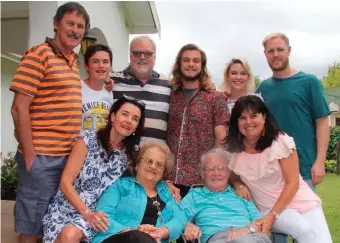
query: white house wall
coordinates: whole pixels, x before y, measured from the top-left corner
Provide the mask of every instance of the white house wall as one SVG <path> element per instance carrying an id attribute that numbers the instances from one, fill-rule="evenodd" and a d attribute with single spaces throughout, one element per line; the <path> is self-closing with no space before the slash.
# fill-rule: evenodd
<path id="1" fill-rule="evenodd" d="M 39 44 L 45 41 L 46 36 L 53 38 L 54 37 L 53 24 L 53 18 L 56 12 L 58 5 L 56 1 L 29 1 L 29 26 L 28 43 L 29 47 Z"/>
<path id="2" fill-rule="evenodd" d="M 113 70 L 118 71 L 123 70 L 128 64 L 129 31 L 129 30 L 125 25 L 125 14 L 124 10 L 123 3 L 114 1 L 92 1 L 83 1 L 79 2 L 84 6 L 90 17 L 91 28 L 97 27 L 102 31 L 106 39 L 109 46 L 113 52 Z M 66 2 L 58 2 L 59 7 Z"/>
<path id="3" fill-rule="evenodd" d="M 127 66 L 128 62 L 129 33 L 129 29 L 125 25 L 125 15 L 123 3 L 114 1 L 83 1 L 79 2 L 84 6 L 90 17 L 91 28 L 97 27 L 103 32 L 108 44 L 113 52 L 113 70 L 122 70 Z M 58 7 L 67 1 L 53 1 L 49 2 L 43 1 L 29 1 L 29 28 L 28 41 L 29 47 L 43 42 L 47 36 L 52 37 L 54 36 L 53 27 L 53 17 Z M 79 45 L 76 51 L 79 51 L 80 47 Z"/>
<path id="4" fill-rule="evenodd" d="M 12 79 L 18 64 L 12 61 L 8 60 L 4 58 L 1 58 L 1 151 L 3 156 L 7 156 L 7 153 L 16 151 L 17 143 L 14 137 L 14 127 L 12 119 L 10 110 L 14 95 L 14 92 L 9 91 L 10 83 Z"/>

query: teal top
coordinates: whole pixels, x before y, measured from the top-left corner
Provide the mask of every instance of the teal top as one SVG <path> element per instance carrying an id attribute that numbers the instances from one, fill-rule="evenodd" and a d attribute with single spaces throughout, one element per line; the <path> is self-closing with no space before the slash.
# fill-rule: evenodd
<path id="1" fill-rule="evenodd" d="M 331 113 L 325 97 L 323 89 L 319 80 L 315 75 L 300 72 L 290 77 L 281 79 L 272 77 L 261 82 L 256 92 L 261 94 L 265 101 L 270 111 L 274 116 L 278 124 L 279 128 L 290 136 L 294 138 L 296 145 L 299 158 L 300 168 L 300 173 L 304 179 L 311 179 L 311 168 L 316 159 L 317 155 L 316 130 L 316 119 L 327 116 Z"/>
<path id="2" fill-rule="evenodd" d="M 210 237 L 218 232 L 226 229 L 229 227 L 243 227 L 255 219 L 260 218 L 260 214 L 253 201 L 249 201 L 236 195 L 235 191 L 230 185 L 224 191 L 218 192 L 211 192 L 207 187 L 191 189 L 187 195 L 183 199 L 180 204 L 181 209 L 185 212 L 188 220 L 193 220 L 196 225 L 199 226 L 202 232 L 202 242 L 206 242 Z"/>
<path id="3" fill-rule="evenodd" d="M 108 216 L 109 224 L 107 232 L 96 232 L 92 243 L 99 243 L 103 241 L 107 238 L 127 228 L 135 228 L 140 225 L 146 209 L 147 201 L 147 195 L 143 186 L 136 181 L 134 177 L 121 177 L 106 190 L 101 196 L 95 210 L 104 212 Z M 161 217 L 159 216 L 157 220 L 156 227 L 166 226 L 169 231 L 169 239 L 165 240 L 165 239 L 161 242 L 166 242 L 176 240 L 180 235 L 186 223 L 186 217 L 177 204 L 168 189 L 165 183 L 161 181 L 156 186 L 157 191 L 160 198 L 166 205 L 164 209 L 162 210 L 161 215 L 163 217 L 164 223 L 161 222 Z"/>

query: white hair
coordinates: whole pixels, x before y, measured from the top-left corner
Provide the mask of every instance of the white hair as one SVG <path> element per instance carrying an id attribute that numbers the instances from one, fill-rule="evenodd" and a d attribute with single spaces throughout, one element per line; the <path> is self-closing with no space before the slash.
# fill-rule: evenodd
<path id="1" fill-rule="evenodd" d="M 206 159 L 209 156 L 214 155 L 219 157 L 222 158 L 228 168 L 229 162 L 230 157 L 229 152 L 221 148 L 214 148 L 205 153 L 200 157 L 200 167 L 203 169 L 205 165 Z"/>
<path id="2" fill-rule="evenodd" d="M 130 43 L 130 52 L 133 45 L 136 41 L 146 39 L 152 44 L 154 51 L 155 53 L 156 51 L 156 45 L 153 39 L 147 35 L 142 35 L 138 36 L 132 39 L 132 41 Z"/>

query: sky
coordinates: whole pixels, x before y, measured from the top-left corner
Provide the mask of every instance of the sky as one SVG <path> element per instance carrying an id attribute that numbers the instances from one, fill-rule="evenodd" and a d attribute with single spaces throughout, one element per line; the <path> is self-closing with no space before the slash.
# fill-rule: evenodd
<path id="1" fill-rule="evenodd" d="M 290 58 L 290 63 L 293 68 L 314 74 L 320 78 L 327 75 L 328 66 L 336 61 L 340 61 L 340 1 L 336 0 L 332 1 L 325 0 L 321 1 L 284 0 L 268 1 L 197 1 L 156 1 L 156 6 L 161 26 L 160 39 L 158 35 L 151 35 L 157 45 L 157 52 L 155 70 L 163 74 L 169 75 L 179 49 L 186 44 L 191 43 L 196 44 L 206 52 L 208 61 L 208 69 L 214 82 L 219 85 L 223 80 L 223 72 L 227 61 L 234 57 L 242 57 L 248 60 L 254 75 L 259 75 L 261 80 L 271 76 L 271 71 L 267 64 L 263 51 L 262 40 L 267 34 L 275 32 L 283 32 L 289 37 L 292 50 Z"/>

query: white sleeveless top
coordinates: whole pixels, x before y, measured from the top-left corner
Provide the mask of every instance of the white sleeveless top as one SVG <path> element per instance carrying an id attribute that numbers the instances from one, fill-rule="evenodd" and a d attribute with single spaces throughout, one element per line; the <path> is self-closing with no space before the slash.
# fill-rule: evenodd
<path id="1" fill-rule="evenodd" d="M 104 87 L 101 91 L 96 91 L 92 89 L 81 79 L 82 95 L 82 122 L 81 131 L 86 130 L 97 130 L 103 127 L 107 124 L 107 117 L 109 113 L 111 107 L 113 103 L 113 95 L 112 91 L 106 91 Z"/>

